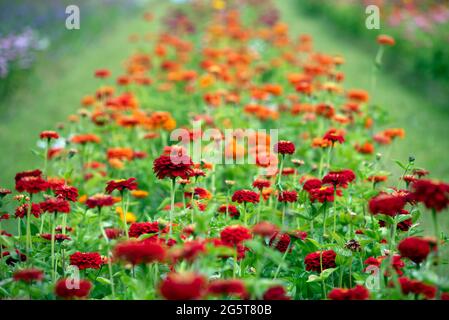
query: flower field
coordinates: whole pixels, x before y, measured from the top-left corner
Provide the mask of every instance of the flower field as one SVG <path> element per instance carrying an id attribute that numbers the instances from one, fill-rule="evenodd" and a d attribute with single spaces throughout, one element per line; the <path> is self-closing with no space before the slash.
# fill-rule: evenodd
<path id="1" fill-rule="evenodd" d="M 447 237 L 442 222 L 449 203 L 449 185 L 430 175 L 433 168 L 420 168 L 413 157 L 395 163 L 402 175 L 391 175 L 388 155 L 407 133 L 401 128 L 385 126 L 389 118 L 388 111 L 372 103 L 372 90 L 376 90 L 377 70 L 360 70 L 374 79 L 371 89 L 347 87 L 342 66 L 352 62 L 343 56 L 316 51 L 313 37 L 305 33 L 295 38 L 270 1 L 222 1 L 190 1 L 166 10 L 161 20 L 149 11 L 139 16 L 158 31 L 131 35 L 128 40 L 138 49 L 124 61 L 119 75 L 101 66 L 91 72 L 98 85 L 95 92 L 80 95 L 80 109 L 64 123 L 36 134 L 40 149 L 33 152 L 41 161 L 40 167 L 16 173 L 12 190 L 0 187 L 0 299 L 191 300 L 196 299 L 319 300 L 396 300 L 449 299 L 449 280 L 447 276 Z M 378 48 L 375 60 L 377 68 L 397 41 L 385 33 L 373 40 Z M 432 229 L 422 229 L 423 219 L 432 219 Z"/>

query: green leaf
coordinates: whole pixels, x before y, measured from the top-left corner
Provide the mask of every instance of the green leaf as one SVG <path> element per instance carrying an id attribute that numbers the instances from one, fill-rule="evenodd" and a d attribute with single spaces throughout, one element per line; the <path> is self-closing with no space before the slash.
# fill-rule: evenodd
<path id="1" fill-rule="evenodd" d="M 316 249 L 320 249 L 321 248 L 321 244 L 319 242 L 315 240 L 310 238 L 306 238 L 305 241 L 307 243 L 309 243 L 313 245 Z"/>
<path id="2" fill-rule="evenodd" d="M 111 281 L 109 279 L 102 277 L 97 277 L 96 280 L 97 281 L 103 284 L 107 285 L 111 285 Z"/>
<path id="3" fill-rule="evenodd" d="M 403 169 L 405 170 L 407 167 L 400 161 L 396 159 L 395 158 L 394 162 Z"/>
<path id="4" fill-rule="evenodd" d="M 309 282 L 316 282 L 321 281 L 321 278 L 319 276 L 315 275 L 311 275 L 307 278 L 309 279 L 305 282 L 311 283 Z"/>
<path id="5" fill-rule="evenodd" d="M 327 279 L 332 273 L 338 269 L 339 268 L 329 268 L 324 270 L 323 270 L 320 275 L 320 278 L 323 280 Z"/>
<path id="6" fill-rule="evenodd" d="M 407 214 L 401 214 L 395 217 L 395 219 L 396 223 L 398 223 L 402 222 L 411 218 L 411 215 Z"/>

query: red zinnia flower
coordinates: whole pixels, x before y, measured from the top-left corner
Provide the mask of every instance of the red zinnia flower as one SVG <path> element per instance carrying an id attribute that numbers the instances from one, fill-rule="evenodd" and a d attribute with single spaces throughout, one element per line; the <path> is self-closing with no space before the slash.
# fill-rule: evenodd
<path id="1" fill-rule="evenodd" d="M 79 252 L 73 253 L 75 254 L 70 255 L 70 265 L 72 265 L 77 266 L 80 270 L 89 269 L 99 269 L 103 263 L 101 256 L 98 253 L 94 252 L 90 253 L 90 252 L 85 253 Z"/>
<path id="2" fill-rule="evenodd" d="M 27 214 L 29 206 L 28 202 L 16 208 L 15 214 L 16 218 L 24 218 Z M 39 204 L 33 203 L 32 202 L 31 209 L 31 214 L 37 218 L 42 214 L 42 210 Z"/>
<path id="3" fill-rule="evenodd" d="M 27 256 L 16 249 L 15 252 L 15 257 L 13 257 L 9 251 L 4 251 L 2 254 L 2 258 L 7 257 L 5 262 L 6 262 L 7 265 L 13 265 L 18 262 L 20 261 L 21 262 L 27 261 Z"/>
<path id="4" fill-rule="evenodd" d="M 408 237 L 400 242 L 398 246 L 398 250 L 400 251 L 402 257 L 408 258 L 417 264 L 418 264 L 425 260 L 430 252 L 430 246 L 428 241 L 421 239 L 417 237 Z"/>
<path id="5" fill-rule="evenodd" d="M 258 189 L 261 190 L 265 188 L 269 188 L 271 184 L 270 181 L 263 179 L 255 179 L 252 185 L 253 187 Z"/>
<path id="6" fill-rule="evenodd" d="M 312 179 L 309 179 L 304 183 L 303 188 L 304 190 L 309 192 L 310 191 L 313 189 L 317 189 L 321 188 L 322 184 L 322 182 L 320 179 L 314 178 L 310 178 Z"/>
<path id="7" fill-rule="evenodd" d="M 292 237 L 303 240 L 307 238 L 308 235 L 307 232 L 306 232 L 299 230 L 292 230 L 294 231 L 289 231 L 288 234 Z"/>
<path id="8" fill-rule="evenodd" d="M 183 179 L 188 179 L 192 172 L 193 163 L 190 157 L 186 155 L 182 155 L 176 156 L 175 162 L 172 161 L 172 156 L 166 155 L 161 155 L 159 158 L 155 159 L 153 165 L 153 169 L 158 179 L 163 179 L 167 177 L 171 179 L 175 179 L 179 177 Z"/>
<path id="9" fill-rule="evenodd" d="M 244 300 L 248 295 L 245 285 L 243 281 L 238 279 L 224 279 L 222 280 L 215 280 L 210 283 L 208 289 L 208 294 L 212 295 L 225 296 L 235 296 Z"/>
<path id="10" fill-rule="evenodd" d="M 263 296 L 263 299 L 266 300 L 290 300 L 292 299 L 288 296 L 287 296 L 285 288 L 283 286 L 277 285 L 278 286 L 269 287 L 271 288 L 267 289 Z"/>
<path id="11" fill-rule="evenodd" d="M 326 183 L 334 185 L 334 186 L 339 187 L 346 188 L 350 182 L 354 181 L 356 177 L 353 171 L 348 169 L 344 169 L 346 170 L 338 171 L 332 171 L 327 174 L 322 180 L 323 183 Z"/>
<path id="12" fill-rule="evenodd" d="M 16 281 L 23 281 L 29 283 L 33 282 L 34 281 L 41 281 L 43 278 L 44 274 L 42 270 L 36 269 L 26 269 L 22 270 L 14 271 L 13 278 Z"/>
<path id="13" fill-rule="evenodd" d="M 70 240 L 72 239 L 68 236 L 63 234 L 55 234 L 55 241 L 60 242 L 61 242 L 65 240 Z M 46 240 L 51 241 L 51 239 L 52 235 L 49 233 L 43 233 L 45 234 L 41 234 L 40 237 Z"/>
<path id="14" fill-rule="evenodd" d="M 48 187 L 48 183 L 44 179 L 39 176 L 26 176 L 16 181 L 16 185 L 15 187 L 18 192 L 26 192 L 32 194 L 38 193 L 44 191 L 49 188 Z"/>
<path id="15" fill-rule="evenodd" d="M 220 237 L 224 244 L 236 246 L 241 243 L 241 242 L 252 238 L 250 230 L 243 226 L 239 225 L 232 225 L 226 227 L 221 231 L 220 236 Z"/>
<path id="16" fill-rule="evenodd" d="M 360 285 L 356 285 L 355 287 L 351 289 L 339 288 L 335 288 L 328 294 L 328 298 L 332 300 L 367 300 L 369 297 L 369 291 L 364 286 Z"/>
<path id="17" fill-rule="evenodd" d="M 233 202 L 242 203 L 258 203 L 259 201 L 260 195 L 257 193 L 253 191 L 247 190 L 238 190 L 233 194 L 232 199 Z"/>
<path id="18" fill-rule="evenodd" d="M 55 195 L 69 201 L 76 202 L 78 198 L 78 190 L 77 188 L 72 186 L 63 185 L 55 188 Z"/>
<path id="19" fill-rule="evenodd" d="M 191 198 L 192 196 L 193 195 L 197 197 L 199 199 L 210 199 L 212 196 L 210 192 L 203 188 L 198 187 L 194 188 L 193 193 L 192 195 L 192 192 L 185 192 L 184 195 L 187 198 Z"/>
<path id="20" fill-rule="evenodd" d="M 240 216 L 240 213 L 236 206 L 232 205 L 222 205 L 218 208 L 218 212 L 223 213 L 228 213 L 230 217 L 237 218 Z"/>
<path id="21" fill-rule="evenodd" d="M 388 194 L 383 192 L 381 192 L 376 196 L 370 199 L 369 204 L 369 209 L 371 213 L 375 215 L 378 214 L 383 214 L 391 216 L 394 216 L 400 213 L 403 209 L 406 203 L 406 198 L 402 196 Z"/>
<path id="22" fill-rule="evenodd" d="M 295 145 L 290 141 L 279 141 L 278 143 L 274 145 L 274 152 L 277 153 L 284 155 L 287 154 L 293 154 L 295 151 Z"/>
<path id="23" fill-rule="evenodd" d="M 132 223 L 129 229 L 129 235 L 130 237 L 137 238 L 143 234 L 148 234 L 153 233 L 155 234 L 159 232 L 159 226 L 157 221 L 153 222 L 150 222 Z"/>
<path id="24" fill-rule="evenodd" d="M 324 141 L 325 140 L 331 141 L 332 145 L 336 142 L 342 143 L 346 140 L 345 139 L 343 135 L 338 133 L 336 129 L 331 129 L 327 131 L 323 137 Z"/>
<path id="25" fill-rule="evenodd" d="M 336 253 L 332 250 L 327 250 L 323 251 L 319 251 L 308 254 L 305 258 L 304 262 L 306 266 L 306 270 L 309 271 L 321 272 L 326 269 L 336 267 L 335 261 Z"/>
<path id="26" fill-rule="evenodd" d="M 96 70 L 94 75 L 96 76 L 94 77 L 101 78 L 106 78 L 110 76 L 111 74 L 110 70 L 106 69 L 99 69 L 97 70 Z"/>
<path id="27" fill-rule="evenodd" d="M 40 134 L 40 139 L 49 139 L 47 140 L 53 139 L 57 139 L 59 138 L 59 134 L 57 132 L 53 131 L 42 131 Z"/>
<path id="28" fill-rule="evenodd" d="M 130 179 L 113 180 L 108 182 L 105 191 L 109 194 L 113 192 L 115 190 L 117 190 L 121 192 L 125 190 L 136 190 L 138 186 L 136 180 L 136 178 L 128 178 Z"/>
<path id="29" fill-rule="evenodd" d="M 297 192 L 295 191 L 284 191 L 278 194 L 278 201 L 287 203 L 288 202 L 296 202 L 297 200 Z"/>
<path id="30" fill-rule="evenodd" d="M 0 213 L 0 221 L 4 220 L 8 220 L 10 219 L 10 215 L 7 213 Z"/>
<path id="31" fill-rule="evenodd" d="M 89 281 L 85 280 L 79 280 L 79 282 L 73 282 L 76 281 L 71 279 L 63 278 L 56 283 L 55 288 L 55 294 L 59 297 L 64 299 L 83 298 L 88 296 L 92 287 L 92 285 Z"/>
<path id="32" fill-rule="evenodd" d="M 159 261 L 163 261 L 165 257 L 165 250 L 163 246 L 157 241 L 127 241 L 118 244 L 114 250 L 114 256 L 121 260 L 128 262 L 134 265 L 145 263 L 151 263 Z"/>
<path id="33" fill-rule="evenodd" d="M 275 225 L 269 222 L 265 221 L 262 221 L 253 226 L 252 231 L 255 234 L 259 235 L 263 237 L 271 237 L 274 233 L 278 232 L 279 228 Z"/>
<path id="34" fill-rule="evenodd" d="M 110 239 L 110 240 L 119 238 L 123 233 L 123 230 L 115 228 L 107 228 L 104 230 L 107 238 Z"/>
<path id="35" fill-rule="evenodd" d="M 206 248 L 205 243 L 204 241 L 197 240 L 193 240 L 184 243 L 182 248 L 179 250 L 174 250 L 172 254 L 172 258 L 176 261 L 182 259 L 186 260 L 191 262 L 192 261 L 199 255 L 206 252 Z"/>
<path id="36" fill-rule="evenodd" d="M 20 172 L 15 175 L 15 181 L 16 183 L 21 179 L 25 177 L 39 177 L 42 175 L 42 171 L 38 169 L 34 169 L 36 170 L 32 170 Z"/>
<path id="37" fill-rule="evenodd" d="M 40 207 L 43 212 L 54 213 L 70 213 L 70 203 L 67 201 L 61 198 L 49 198 L 39 204 Z"/>
<path id="38" fill-rule="evenodd" d="M 430 180 L 426 180 L 417 180 L 412 183 L 412 196 L 415 201 L 423 202 L 428 209 L 432 209 L 437 212 L 441 211 L 447 207 L 449 203 L 449 184 L 444 183 Z"/>
<path id="39" fill-rule="evenodd" d="M 101 208 L 105 206 L 112 206 L 114 203 L 112 196 L 100 194 L 98 194 L 88 198 L 86 201 L 86 205 L 90 208 Z"/>
<path id="40" fill-rule="evenodd" d="M 206 287 L 206 281 L 204 277 L 195 273 L 187 272 L 181 273 L 171 273 L 164 279 L 160 285 L 160 292 L 163 297 L 168 300 L 191 300 L 198 299 L 202 297 Z"/>
<path id="41" fill-rule="evenodd" d="M 406 277 L 402 277 L 398 279 L 398 280 L 401 287 L 402 291 L 403 294 L 407 294 L 411 293 L 415 295 L 422 295 L 427 299 L 433 299 L 435 296 L 437 291 L 435 287 L 426 284 L 420 281 L 416 280 L 412 280 Z"/>
<path id="42" fill-rule="evenodd" d="M 269 245 L 272 247 L 274 247 L 279 251 L 283 253 L 286 252 L 289 246 L 291 241 L 290 237 L 287 233 L 283 233 L 275 232 L 277 233 L 273 234 L 270 240 Z"/>
<path id="43" fill-rule="evenodd" d="M 309 193 L 310 200 L 313 201 L 317 200 L 322 203 L 327 202 L 333 202 L 334 200 L 334 194 L 338 195 L 336 196 L 341 196 L 342 194 L 341 190 L 338 190 L 338 189 L 334 192 L 335 189 L 334 186 L 322 186 L 322 187 L 310 190 Z"/>

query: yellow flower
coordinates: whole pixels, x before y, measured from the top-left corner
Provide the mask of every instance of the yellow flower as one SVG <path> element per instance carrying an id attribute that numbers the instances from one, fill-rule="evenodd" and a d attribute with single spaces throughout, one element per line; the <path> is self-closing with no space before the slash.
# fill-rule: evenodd
<path id="1" fill-rule="evenodd" d="M 225 1 L 221 0 L 214 0 L 212 4 L 213 8 L 216 10 L 223 10 L 226 6 L 226 5 Z"/>
<path id="2" fill-rule="evenodd" d="M 137 221 L 137 219 L 135 215 L 131 212 L 127 212 L 126 215 L 126 222 L 129 223 L 133 223 Z M 116 211 L 120 216 L 120 218 L 123 222 L 124 218 L 123 211 L 121 207 L 117 207 L 116 210 Z"/>

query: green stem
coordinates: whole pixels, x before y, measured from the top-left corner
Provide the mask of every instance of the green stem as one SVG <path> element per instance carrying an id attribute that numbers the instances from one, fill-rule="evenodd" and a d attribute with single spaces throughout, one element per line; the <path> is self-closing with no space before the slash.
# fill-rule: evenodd
<path id="1" fill-rule="evenodd" d="M 56 223 L 57 213 L 55 212 L 53 216 L 52 222 L 51 225 L 52 230 L 51 231 L 51 259 L 52 275 L 52 279 L 54 283 L 56 281 L 55 254 L 55 235 Z"/>
<path id="2" fill-rule="evenodd" d="M 440 233 L 439 229 L 437 213 L 435 209 L 432 209 L 432 218 L 434 226 L 434 231 L 437 244 L 437 250 L 435 250 L 436 261 L 436 265 L 438 269 L 439 260 L 438 253 L 440 241 Z"/>
<path id="3" fill-rule="evenodd" d="M 324 239 L 327 235 L 326 234 L 326 228 L 327 212 L 327 202 L 324 202 L 323 220 L 323 237 Z"/>
<path id="4" fill-rule="evenodd" d="M 172 178 L 172 180 L 170 186 L 170 192 L 171 202 L 170 209 L 169 224 L 170 222 L 169 229 L 169 237 L 173 236 L 172 235 L 173 229 L 172 231 L 173 217 L 174 210 L 175 192 L 175 186 L 176 178 Z M 193 203 L 191 203 L 192 208 L 190 209 L 194 210 L 193 205 Z"/>
<path id="5" fill-rule="evenodd" d="M 108 266 L 110 282 L 112 297 L 114 300 L 115 298 L 115 289 L 113 276 L 112 263 L 111 261 L 112 255 L 109 254 L 108 259 Z"/>
<path id="6" fill-rule="evenodd" d="M 121 192 L 122 204 L 123 222 L 123 226 L 127 239 L 129 239 L 128 228 L 127 221 L 127 217 L 129 202 L 129 197 L 128 192 L 124 191 Z M 125 201 L 125 193 L 127 198 L 126 200 L 126 204 Z"/>
<path id="7" fill-rule="evenodd" d="M 273 279 L 276 280 L 280 271 L 282 263 L 283 262 L 284 262 L 288 253 L 290 249 L 290 244 L 289 244 L 285 252 L 282 257 L 282 261 L 278 266 Z"/>
<path id="8" fill-rule="evenodd" d="M 27 210 L 26 229 L 26 251 L 28 255 L 29 253 L 32 248 L 31 229 L 31 219 L 32 199 L 32 194 L 30 194 L 29 198 L 30 198 Z"/>
<path id="9" fill-rule="evenodd" d="M 337 189 L 335 185 L 334 187 L 334 193 L 333 210 L 333 214 L 334 218 L 333 225 L 333 233 L 336 233 L 337 222 L 337 218 L 336 203 L 336 196 L 337 198 L 336 189 Z"/>
<path id="10" fill-rule="evenodd" d="M 279 189 L 282 190 L 281 182 L 282 178 L 282 174 L 284 163 L 284 155 L 282 155 L 281 158 L 280 167 L 279 165 L 278 179 L 277 184 Z"/>

